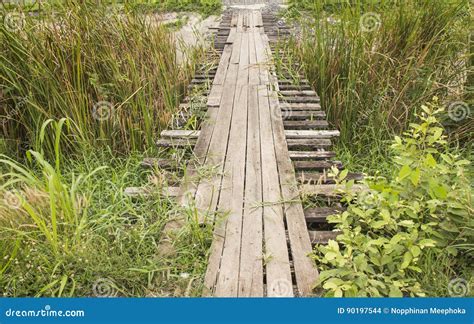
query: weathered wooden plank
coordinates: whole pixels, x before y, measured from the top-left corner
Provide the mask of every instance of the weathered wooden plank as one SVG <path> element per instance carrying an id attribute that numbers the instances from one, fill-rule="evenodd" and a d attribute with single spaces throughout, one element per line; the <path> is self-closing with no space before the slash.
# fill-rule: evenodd
<path id="1" fill-rule="evenodd" d="M 259 71 L 259 67 L 257 64 L 257 56 L 255 40 L 256 41 L 255 33 L 250 33 L 249 36 L 249 84 L 250 86 L 257 85 L 260 83 Z"/>
<path id="2" fill-rule="evenodd" d="M 263 27 L 263 22 L 261 12 L 259 12 L 255 11 L 254 14 L 254 19 L 255 27 Z"/>
<path id="3" fill-rule="evenodd" d="M 194 139 L 159 139 L 156 143 L 157 147 L 168 148 L 188 148 L 192 147 L 196 144 L 196 140 Z"/>
<path id="4" fill-rule="evenodd" d="M 299 293 L 303 296 L 308 296 L 312 294 L 313 287 L 318 277 L 318 272 L 314 263 L 308 256 L 312 251 L 309 236 L 306 230 L 306 224 L 302 205 L 299 199 L 299 192 L 292 163 L 290 161 L 278 99 L 277 92 L 269 93 L 270 109 L 274 110 L 271 120 L 273 131 L 273 135 L 276 147 L 276 157 L 277 161 L 281 187 L 282 198 L 285 202 L 284 207 L 291 253 L 294 265 L 294 270 Z M 273 84 L 274 89 L 278 90 L 278 84 L 276 78 L 274 77 L 270 79 Z M 266 45 L 269 49 L 268 39 L 266 39 Z"/>
<path id="5" fill-rule="evenodd" d="M 261 206 L 262 198 L 262 167 L 260 162 L 261 152 L 259 118 L 258 95 L 257 86 L 250 86 L 249 92 L 247 150 L 247 156 L 245 182 L 246 182 L 245 193 L 245 203 L 242 228 L 243 232 L 241 247 L 241 258 L 239 280 L 239 297 L 258 297 L 264 295 L 263 278 L 263 207 Z"/>
<path id="6" fill-rule="evenodd" d="M 285 231 L 284 218 L 282 207 L 278 170 L 276 160 L 275 152 L 283 148 L 279 147 L 275 150 L 274 145 L 271 116 L 269 100 L 269 94 L 266 86 L 259 86 L 259 101 L 260 125 L 262 148 L 262 176 L 264 211 L 264 225 L 265 255 L 268 260 L 266 263 L 267 291 L 267 296 L 293 296 L 291 276 Z"/>
<path id="7" fill-rule="evenodd" d="M 320 101 L 321 100 L 317 97 L 284 97 L 282 98 L 283 102 L 292 103 L 319 103 Z"/>
<path id="8" fill-rule="evenodd" d="M 339 161 L 333 161 L 318 160 L 314 161 L 293 161 L 294 166 L 295 170 L 301 171 L 308 170 L 330 170 L 332 166 L 333 167 L 342 168 L 342 163 Z"/>
<path id="9" fill-rule="evenodd" d="M 331 146 L 332 146 L 331 140 L 327 139 L 288 139 L 287 141 L 289 149 L 291 150 L 302 149 L 310 149 L 327 148 Z"/>
<path id="10" fill-rule="evenodd" d="M 266 48 L 264 45 L 262 38 L 262 34 L 258 33 L 254 33 L 256 52 L 257 59 L 257 63 L 260 67 L 260 71 L 259 75 L 260 79 L 260 84 L 265 84 L 265 85 L 269 83 L 269 79 L 266 65 L 268 64 L 268 57 L 266 52 Z"/>
<path id="11" fill-rule="evenodd" d="M 317 110 L 321 110 L 321 107 L 319 103 L 280 103 L 280 108 L 283 110 L 305 111 Z"/>
<path id="12" fill-rule="evenodd" d="M 206 159 L 212 135 L 218 114 L 218 110 L 214 109 L 210 109 L 206 114 L 206 117 L 204 121 L 201 125 L 200 135 L 196 142 L 193 152 L 195 157 L 195 163 L 188 165 L 183 179 L 183 183 L 180 188 L 179 201 L 183 206 L 192 205 L 197 189 L 197 180 L 198 173 L 196 165 L 203 165 Z"/>
<path id="13" fill-rule="evenodd" d="M 238 285 L 241 245 L 242 232 L 242 219 L 244 199 L 245 161 L 247 124 L 247 106 L 248 88 L 246 85 L 237 89 L 238 97 L 235 104 L 229 143 L 230 150 L 228 150 L 219 206 L 219 210 L 224 211 L 228 209 L 229 212 L 225 222 L 225 237 L 218 279 L 216 283 L 214 295 L 218 297 L 236 297 L 238 294 Z"/>
<path id="14" fill-rule="evenodd" d="M 305 218 L 308 224 L 309 223 L 326 223 L 327 221 L 327 217 L 331 215 L 337 214 L 343 211 L 344 209 L 345 208 L 323 207 L 318 207 L 316 208 L 309 208 L 304 210 Z"/>
<path id="15" fill-rule="evenodd" d="M 339 137 L 340 133 L 339 131 L 335 130 L 287 130 L 286 129 L 285 134 L 288 139 L 326 139 L 330 138 Z"/>
<path id="16" fill-rule="evenodd" d="M 239 15 L 238 12 L 233 12 L 231 20 L 231 27 L 237 27 L 238 19 Z"/>
<path id="17" fill-rule="evenodd" d="M 283 114 L 283 119 L 286 120 L 318 120 L 322 119 L 326 117 L 326 115 L 324 111 L 291 111 Z"/>
<path id="18" fill-rule="evenodd" d="M 299 182 L 305 183 L 320 184 L 318 183 L 327 184 L 335 184 L 335 179 L 326 173 L 322 172 L 300 171 L 297 176 Z M 364 175 L 360 173 L 348 173 L 345 180 L 349 180 L 360 181 L 364 179 Z"/>
<path id="19" fill-rule="evenodd" d="M 226 41 L 226 44 L 233 44 L 235 40 L 236 35 L 236 31 L 235 29 L 231 29 L 228 37 Z"/>
<path id="20" fill-rule="evenodd" d="M 324 120 L 295 120 L 297 121 L 291 120 L 286 120 L 285 119 L 284 124 L 285 129 L 290 130 L 306 130 L 319 129 L 323 129 L 329 127 L 328 121 Z"/>
<path id="21" fill-rule="evenodd" d="M 165 130 L 161 132 L 161 138 L 180 139 L 196 139 L 200 136 L 200 131 L 190 130 Z"/>
<path id="22" fill-rule="evenodd" d="M 267 296 L 293 296 L 293 287 L 289 263 L 288 248 L 286 238 L 284 219 L 284 214 L 282 209 L 281 194 L 277 164 L 275 153 L 286 147 L 275 147 L 276 143 L 274 142 L 272 124 L 272 116 L 273 112 L 270 106 L 267 84 L 269 84 L 268 57 L 267 47 L 262 34 L 256 34 L 256 45 L 257 61 L 260 66 L 260 81 L 262 85 L 259 90 L 260 133 L 262 144 L 262 176 L 264 211 L 264 225 L 265 257 L 270 259 L 266 264 L 267 288 Z"/>
<path id="23" fill-rule="evenodd" d="M 227 45 L 226 47 L 225 45 L 221 58 L 219 62 L 218 68 L 216 72 L 216 75 L 213 81 L 213 86 L 218 85 L 222 85 L 224 84 L 229 65 L 233 47 L 229 45 Z M 213 93 L 213 89 L 211 87 L 211 94 Z"/>
<path id="24" fill-rule="evenodd" d="M 234 103 L 232 121 L 227 154 L 224 172 L 222 195 L 220 201 L 226 205 L 219 203 L 219 210 L 225 210 L 229 206 L 229 214 L 226 221 L 225 239 L 223 249 L 219 274 L 215 289 L 215 296 L 228 297 L 234 297 L 238 295 L 238 286 L 242 230 L 242 219 L 243 213 L 245 176 L 246 154 L 248 92 L 249 37 L 249 33 L 244 33 L 242 37 L 240 53 L 239 69 L 236 92 L 236 99 Z M 244 17 L 244 21 L 247 21 L 248 13 Z M 225 188 L 231 188 L 227 191 Z"/>
<path id="25" fill-rule="evenodd" d="M 208 152 L 205 163 L 210 166 L 215 167 L 215 173 L 209 181 L 201 181 L 198 186 L 196 193 L 196 206 L 200 212 L 200 222 L 205 222 L 209 221 L 207 213 L 213 213 L 217 204 L 218 194 L 221 186 L 222 174 L 227 148 L 227 142 L 230 130 L 230 126 L 238 73 L 238 65 L 234 64 L 230 64 L 225 83 L 226 93 L 218 110 L 217 120 L 219 121 L 213 132 Z M 240 49 L 235 49 L 239 51 Z"/>
<path id="26" fill-rule="evenodd" d="M 218 174 L 214 175 L 210 181 L 200 182 L 196 196 L 196 200 L 202 209 L 208 208 L 212 213 L 216 208 L 219 195 L 225 194 L 226 188 L 221 186 L 223 167 L 228 146 L 228 138 L 230 131 L 230 124 L 232 116 L 235 93 L 238 74 L 238 64 L 231 64 L 229 67 L 230 70 L 226 78 L 227 95 L 223 97 L 219 111 L 219 125 L 213 135 L 211 145 L 206 163 L 212 166 L 216 166 Z M 222 220 L 217 220 L 215 224 L 213 239 L 210 250 L 210 255 L 204 281 L 204 287 L 203 296 L 209 296 L 213 294 L 219 271 L 221 256 L 225 238 L 225 222 Z M 204 218 L 200 217 L 201 222 L 208 221 Z M 240 49 L 235 48 L 240 54 Z"/>
<path id="27" fill-rule="evenodd" d="M 290 151 L 289 154 L 290 158 L 295 161 L 303 160 L 318 160 L 332 158 L 336 156 L 335 152 L 329 151 Z"/>
<path id="28" fill-rule="evenodd" d="M 244 20 L 244 13 L 241 11 L 238 12 L 237 29 L 237 33 L 241 33 L 243 32 Z"/>
<path id="29" fill-rule="evenodd" d="M 248 112 L 247 155 L 245 181 L 245 194 L 244 211 L 242 223 L 242 229 L 241 256 L 239 272 L 239 290 L 238 295 L 241 297 L 258 297 L 264 295 L 263 276 L 263 227 L 262 184 L 261 150 L 258 100 L 259 68 L 257 64 L 257 59 L 255 39 L 255 31 L 249 35 L 249 81 Z M 255 25 L 255 16 L 253 21 Z"/>
<path id="30" fill-rule="evenodd" d="M 236 35 L 234 39 L 234 43 L 232 46 L 232 53 L 230 61 L 231 64 L 235 64 L 236 66 L 239 62 L 240 58 L 240 50 L 242 37 L 242 33 L 236 33 Z"/>
<path id="31" fill-rule="evenodd" d="M 293 97 L 297 97 L 301 96 L 306 97 L 315 97 L 319 99 L 319 97 L 315 91 L 313 90 L 282 90 L 284 91 L 279 91 L 280 94 L 284 96 Z"/>
<path id="32" fill-rule="evenodd" d="M 279 86 L 280 90 L 310 90 L 312 89 L 310 85 L 306 84 L 297 85 L 287 84 L 280 84 Z"/>
<path id="33" fill-rule="evenodd" d="M 327 244 L 329 240 L 336 240 L 337 235 L 341 234 L 339 233 L 341 232 L 333 231 L 309 231 L 310 239 L 311 237 L 311 242 L 313 245 L 320 244 Z"/>
<path id="34" fill-rule="evenodd" d="M 302 184 L 301 189 L 302 193 L 306 195 L 316 196 L 335 197 L 341 196 L 345 190 L 345 187 L 341 185 L 329 184 L 324 185 Z M 351 187 L 350 191 L 353 193 L 358 193 L 364 190 L 366 190 L 366 186 L 356 184 Z"/>

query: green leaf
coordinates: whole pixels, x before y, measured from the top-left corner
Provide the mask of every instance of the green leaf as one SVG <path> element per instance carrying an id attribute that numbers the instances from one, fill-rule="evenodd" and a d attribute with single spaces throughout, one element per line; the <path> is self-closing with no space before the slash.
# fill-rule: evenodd
<path id="1" fill-rule="evenodd" d="M 404 269 L 408 267 L 413 258 L 412 254 L 408 251 L 404 253 L 403 260 L 403 261 L 400 267 L 400 269 Z"/>
<path id="2" fill-rule="evenodd" d="M 446 198 L 448 193 L 446 188 L 442 185 L 436 185 L 431 188 L 436 197 L 440 199 L 444 199 Z"/>
<path id="3" fill-rule="evenodd" d="M 419 184 L 420 178 L 421 173 L 419 168 L 416 169 L 416 170 L 411 173 L 410 178 L 411 181 L 414 186 L 417 186 Z"/>
<path id="4" fill-rule="evenodd" d="M 338 254 L 334 252 L 328 252 L 323 256 L 329 261 L 335 260 L 338 256 Z"/>
<path id="5" fill-rule="evenodd" d="M 393 285 L 390 286 L 389 297 L 399 297 L 397 298 L 403 297 L 403 294 L 401 290 L 397 287 Z"/>
<path id="6" fill-rule="evenodd" d="M 328 247 L 329 247 L 333 250 L 335 251 L 339 251 L 339 247 L 338 243 L 334 240 L 329 240 L 328 243 Z"/>
<path id="7" fill-rule="evenodd" d="M 341 289 L 336 289 L 334 292 L 334 297 L 339 297 L 337 298 L 343 297 L 343 293 Z"/>
<path id="8" fill-rule="evenodd" d="M 458 249 L 456 247 L 450 246 L 446 248 L 446 251 L 450 254 L 454 256 L 457 256 L 458 252 Z"/>
<path id="9" fill-rule="evenodd" d="M 323 288 L 327 290 L 334 290 L 336 289 L 343 284 L 344 284 L 344 281 L 338 278 L 331 278 L 324 283 Z"/>
<path id="10" fill-rule="evenodd" d="M 386 209 L 382 209 L 380 213 L 383 219 L 383 220 L 388 222 L 391 218 L 390 212 Z"/>
<path id="11" fill-rule="evenodd" d="M 424 239 L 422 240 L 418 243 L 421 248 L 428 247 L 435 247 L 436 241 L 435 241 L 431 239 Z"/>
<path id="12" fill-rule="evenodd" d="M 410 251 L 413 256 L 414 257 L 418 257 L 420 255 L 421 251 L 421 249 L 417 246 L 411 246 L 409 249 Z"/>
<path id="13" fill-rule="evenodd" d="M 425 158 L 425 165 L 430 167 L 434 167 L 438 164 L 437 163 L 433 156 L 429 153 L 428 153 Z"/>
<path id="14" fill-rule="evenodd" d="M 409 176 L 412 171 L 410 167 L 408 165 L 404 165 L 399 172 L 398 177 L 402 180 L 408 176 Z"/>
<path id="15" fill-rule="evenodd" d="M 440 138 L 441 138 L 441 137 L 443 133 L 443 129 L 441 128 L 436 128 L 433 134 L 433 140 L 436 141 Z"/>
<path id="16" fill-rule="evenodd" d="M 405 220 L 398 223 L 399 226 L 412 227 L 414 226 L 414 222 L 411 220 Z"/>
<path id="17" fill-rule="evenodd" d="M 338 177 L 339 181 L 343 181 L 347 177 L 349 169 L 348 171 L 348 169 L 344 169 L 343 172 L 342 170 Z"/>
<path id="18" fill-rule="evenodd" d="M 372 222 L 370 225 L 375 229 L 379 229 L 383 227 L 388 224 L 388 222 L 384 220 L 380 220 L 378 221 Z"/>

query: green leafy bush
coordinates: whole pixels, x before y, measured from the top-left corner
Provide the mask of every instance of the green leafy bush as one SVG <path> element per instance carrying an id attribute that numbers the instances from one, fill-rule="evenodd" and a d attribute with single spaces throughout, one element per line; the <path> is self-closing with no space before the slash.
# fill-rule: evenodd
<path id="1" fill-rule="evenodd" d="M 472 193 L 469 181 L 469 162 L 450 152 L 446 145 L 445 137 L 437 118 L 445 109 L 439 107 L 436 98 L 433 103 L 422 107 L 423 111 L 419 117 L 421 124 L 411 124 L 409 129 L 402 138 L 396 136 L 392 146 L 395 157 L 393 161 L 394 175 L 389 178 L 374 178 L 366 180 L 367 189 L 355 198 L 349 194 L 345 197 L 348 207 L 346 211 L 338 215 L 329 216 L 329 221 L 341 232 L 336 241 L 330 241 L 327 246 L 317 246 L 314 257 L 323 270 L 320 276 L 320 285 L 326 292 L 326 296 L 389 296 L 393 297 L 410 296 L 424 296 L 425 292 L 419 278 L 424 257 L 433 253 L 438 257 L 447 256 L 454 260 L 454 267 L 461 266 L 472 255 L 473 247 Z M 345 186 L 350 188 L 353 183 L 349 182 Z"/>

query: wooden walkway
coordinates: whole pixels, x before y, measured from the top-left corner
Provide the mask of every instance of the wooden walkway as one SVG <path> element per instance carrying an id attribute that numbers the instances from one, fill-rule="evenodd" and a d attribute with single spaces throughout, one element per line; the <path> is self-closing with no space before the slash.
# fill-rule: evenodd
<path id="1" fill-rule="evenodd" d="M 330 150 L 333 138 L 339 135 L 338 130 L 331 130 L 317 94 L 306 79 L 301 65 L 288 55 L 284 40 L 292 32 L 273 11 L 239 10 L 234 9 L 224 11 L 220 25 L 216 30 L 213 49 L 208 52 L 210 58 L 219 57 L 219 65 L 208 70 L 206 61 L 199 67 L 189 87 L 191 91 L 180 106 L 184 112 L 174 130 L 163 131 L 157 143 L 158 147 L 171 153 L 181 149 L 194 157 L 183 171 L 171 154 L 171 159 L 148 158 L 143 161 L 142 166 L 164 172 L 184 173 L 184 178 L 167 187 L 146 186 L 141 188 L 127 188 L 125 193 L 134 198 L 155 197 L 157 188 L 160 195 L 178 199 L 203 226 L 212 226 L 214 233 L 204 285 L 204 296 L 243 297 L 311 296 L 318 273 L 314 263 L 308 256 L 314 244 L 326 244 L 338 234 L 327 221 L 327 216 L 344 210 L 335 180 L 327 173 L 333 166 L 342 169 L 342 162 L 332 160 L 336 154 Z M 194 105 L 194 90 L 202 91 L 204 87 L 206 103 L 199 105 L 199 112 L 205 114 L 198 130 L 179 129 L 181 124 L 186 125 L 192 117 L 188 110 Z M 165 226 L 159 249 L 167 250 L 173 241 L 173 232 L 185 224 L 185 217 L 179 217 Z M 348 173 L 347 180 L 361 180 L 362 174 Z M 213 170 L 212 177 L 200 175 L 202 169 Z M 302 207 L 300 195 L 313 202 Z M 273 64 L 272 57 L 280 58 L 277 67 Z M 355 184 L 353 190 L 364 189 Z"/>
<path id="2" fill-rule="evenodd" d="M 275 79 L 271 72 L 271 54 L 268 39 L 264 32 L 262 16 L 259 11 L 242 11 L 234 11 L 231 23 L 231 29 L 209 94 L 207 119 L 202 128 L 194 149 L 196 155 L 203 163 L 215 168 L 216 174 L 211 180 L 185 185 L 186 199 L 194 199 L 202 222 L 215 223 L 215 231 L 205 280 L 206 294 L 216 296 L 294 296 L 291 264 L 294 268 L 298 295 L 310 295 L 318 274 L 313 262 L 308 256 L 312 248 L 298 191 L 296 178 L 287 147 L 286 137 L 279 107 Z"/>

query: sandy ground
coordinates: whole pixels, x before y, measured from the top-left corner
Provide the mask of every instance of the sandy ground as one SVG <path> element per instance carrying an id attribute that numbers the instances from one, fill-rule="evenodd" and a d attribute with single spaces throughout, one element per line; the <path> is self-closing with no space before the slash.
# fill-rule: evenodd
<path id="1" fill-rule="evenodd" d="M 209 40 L 209 36 L 212 34 L 210 28 L 218 26 L 221 20 L 220 16 L 210 16 L 204 19 L 199 13 L 167 13 L 163 14 L 156 14 L 148 16 L 147 18 L 151 24 L 178 24 L 180 27 L 173 32 L 176 37 L 177 42 L 177 58 L 179 62 L 183 62 L 186 58 L 186 54 L 189 48 L 196 46 L 205 45 Z M 184 22 L 184 25 L 180 25 Z"/>
<path id="2" fill-rule="evenodd" d="M 186 57 L 186 53 L 188 48 L 195 46 L 205 45 L 209 40 L 209 36 L 212 34 L 209 28 L 213 28 L 218 27 L 221 19 L 221 16 L 210 16 L 204 19 L 200 14 L 194 13 L 167 13 L 163 14 L 157 14 L 150 17 L 151 23 L 167 24 L 178 23 L 183 20 L 185 23 L 181 28 L 175 31 L 178 42 L 177 43 L 177 56 L 179 62 L 183 62 Z M 276 0 L 267 0 L 266 3 L 255 4 L 249 5 L 235 4 L 224 6 L 224 10 L 228 7 L 238 9 L 259 10 L 267 6 L 274 9 L 285 7 L 284 2 L 286 1 Z M 242 3 L 242 1 L 234 1 L 234 3 Z"/>
<path id="3" fill-rule="evenodd" d="M 187 18 L 187 22 L 180 30 L 175 33 L 178 38 L 180 42 L 178 50 L 178 60 L 181 61 L 184 59 L 184 54 L 188 46 L 205 45 L 206 41 L 208 41 L 211 33 L 209 28 L 218 26 L 221 20 L 220 16 L 211 16 L 203 19 L 199 14 L 189 13 Z"/>

